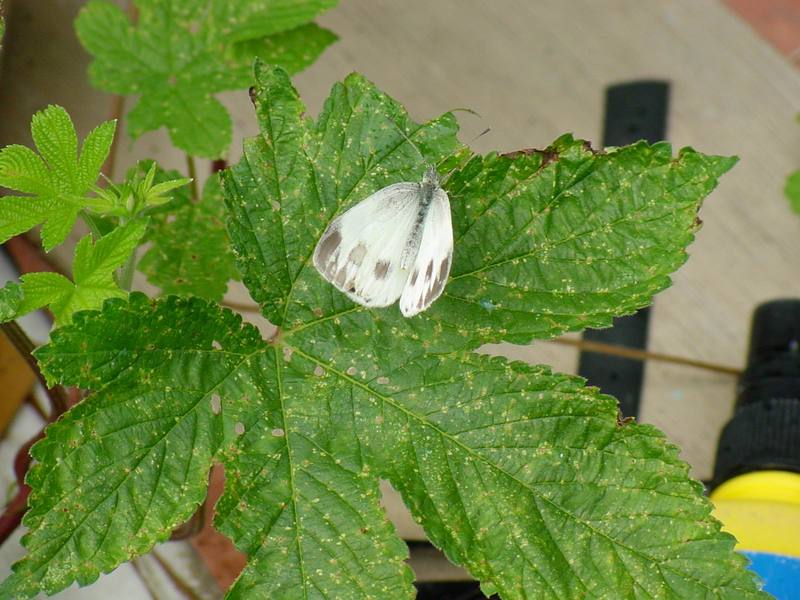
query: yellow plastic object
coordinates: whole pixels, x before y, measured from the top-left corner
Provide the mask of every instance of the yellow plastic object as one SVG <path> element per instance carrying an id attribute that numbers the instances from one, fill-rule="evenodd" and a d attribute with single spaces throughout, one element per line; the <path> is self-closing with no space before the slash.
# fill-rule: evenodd
<path id="1" fill-rule="evenodd" d="M 723 524 L 723 528 L 738 539 L 737 550 L 764 552 L 800 557 L 800 474 L 783 471 L 760 471 L 737 476 L 725 482 L 712 492 L 711 498 L 715 506 L 714 514 Z"/>

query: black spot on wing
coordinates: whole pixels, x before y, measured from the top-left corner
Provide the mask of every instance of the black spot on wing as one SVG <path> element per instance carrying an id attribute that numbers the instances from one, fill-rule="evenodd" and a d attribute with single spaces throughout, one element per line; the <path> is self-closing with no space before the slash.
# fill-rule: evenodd
<path id="1" fill-rule="evenodd" d="M 333 279 L 334 284 L 340 288 L 344 288 L 344 286 L 347 276 L 347 270 L 343 266 L 336 274 L 334 281 Z"/>
<path id="2" fill-rule="evenodd" d="M 428 265 L 425 275 L 425 279 L 429 281 L 432 277 L 433 273 L 433 260 L 431 260 Z"/>
<path id="3" fill-rule="evenodd" d="M 432 283 L 424 299 L 424 304 L 428 306 L 442 293 L 448 278 L 451 260 L 451 254 L 447 254 L 449 255 L 441 262 L 436 279 Z"/>
<path id="4" fill-rule="evenodd" d="M 374 269 L 374 274 L 376 278 L 381 280 L 387 277 L 390 265 L 391 264 L 387 261 L 380 260 L 376 262 Z"/>
<path id="5" fill-rule="evenodd" d="M 338 250 L 342 240 L 341 234 L 337 227 L 325 233 L 317 248 L 316 256 L 317 260 L 317 267 L 323 270 L 327 273 L 328 266 L 335 254 Z"/>
<path id="6" fill-rule="evenodd" d="M 440 266 L 439 273 L 437 278 L 437 282 L 440 280 L 445 281 L 449 273 L 450 264 L 451 256 L 449 253 L 448 255 L 442 262 Z"/>
<path id="7" fill-rule="evenodd" d="M 351 250 L 347 260 L 357 266 L 361 265 L 365 256 L 366 256 L 367 250 L 363 243 L 360 243 Z"/>
<path id="8" fill-rule="evenodd" d="M 411 286 L 415 285 L 419 275 L 419 270 L 415 269 L 413 273 L 410 282 Z"/>

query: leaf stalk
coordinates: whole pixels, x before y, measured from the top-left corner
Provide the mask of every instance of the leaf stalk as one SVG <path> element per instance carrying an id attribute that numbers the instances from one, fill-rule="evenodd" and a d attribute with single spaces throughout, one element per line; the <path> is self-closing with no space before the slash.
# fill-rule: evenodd
<path id="1" fill-rule="evenodd" d="M 187 161 L 187 165 L 188 175 L 191 180 L 190 185 L 191 195 L 193 202 L 199 202 L 199 194 L 197 180 L 197 175 L 195 159 L 192 155 L 187 154 L 186 157 Z"/>
<path id="2" fill-rule="evenodd" d="M 565 338 L 556 338 L 547 341 L 558 344 L 575 347 L 585 351 L 622 357 L 642 361 L 650 360 L 687 366 L 739 377 L 742 373 L 742 369 L 705 361 L 662 353 L 643 350 L 588 340 Z"/>

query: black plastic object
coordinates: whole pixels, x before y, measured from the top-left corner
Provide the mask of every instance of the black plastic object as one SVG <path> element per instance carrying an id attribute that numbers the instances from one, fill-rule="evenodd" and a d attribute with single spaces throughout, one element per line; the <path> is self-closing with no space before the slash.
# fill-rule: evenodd
<path id="1" fill-rule="evenodd" d="M 663 140 L 665 136 L 669 96 L 669 84 L 659 81 L 640 81 L 611 86 L 607 90 L 603 142 L 605 146 L 620 146 L 630 144 L 642 139 L 652 143 Z M 580 354 L 578 373 L 587 379 L 589 384 L 599 387 L 603 392 L 616 397 L 620 403 L 620 410 L 624 416 L 638 416 L 644 373 L 644 364 L 637 360 L 585 351 Z M 640 349 L 646 348 L 650 310 L 645 308 L 632 315 L 615 319 L 612 328 L 599 330 L 586 330 L 583 337 L 588 340 Z"/>
<path id="2" fill-rule="evenodd" d="M 747 367 L 739 382 L 735 413 L 720 435 L 712 485 L 716 486 L 736 475 L 758 470 L 773 469 L 800 472 L 800 299 L 775 300 L 761 305 L 756 310 L 753 317 Z"/>
<path id="3" fill-rule="evenodd" d="M 417 600 L 486 600 L 486 596 L 481 592 L 478 581 L 463 581 L 451 582 L 417 582 Z M 499 600 L 499 596 L 493 595 L 490 600 Z"/>

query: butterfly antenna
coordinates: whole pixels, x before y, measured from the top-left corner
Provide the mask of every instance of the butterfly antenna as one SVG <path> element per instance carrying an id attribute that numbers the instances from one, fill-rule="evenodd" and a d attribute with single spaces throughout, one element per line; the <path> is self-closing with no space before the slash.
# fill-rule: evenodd
<path id="1" fill-rule="evenodd" d="M 491 131 L 491 127 L 487 127 L 487 128 L 482 131 L 482 132 L 471 139 L 470 142 L 471 143 L 475 141 L 481 137 L 487 134 Z"/>
<path id="2" fill-rule="evenodd" d="M 392 121 L 398 131 L 401 135 L 414 149 L 423 161 L 424 162 L 427 160 L 417 146 L 403 130 L 398 124 Z"/>

